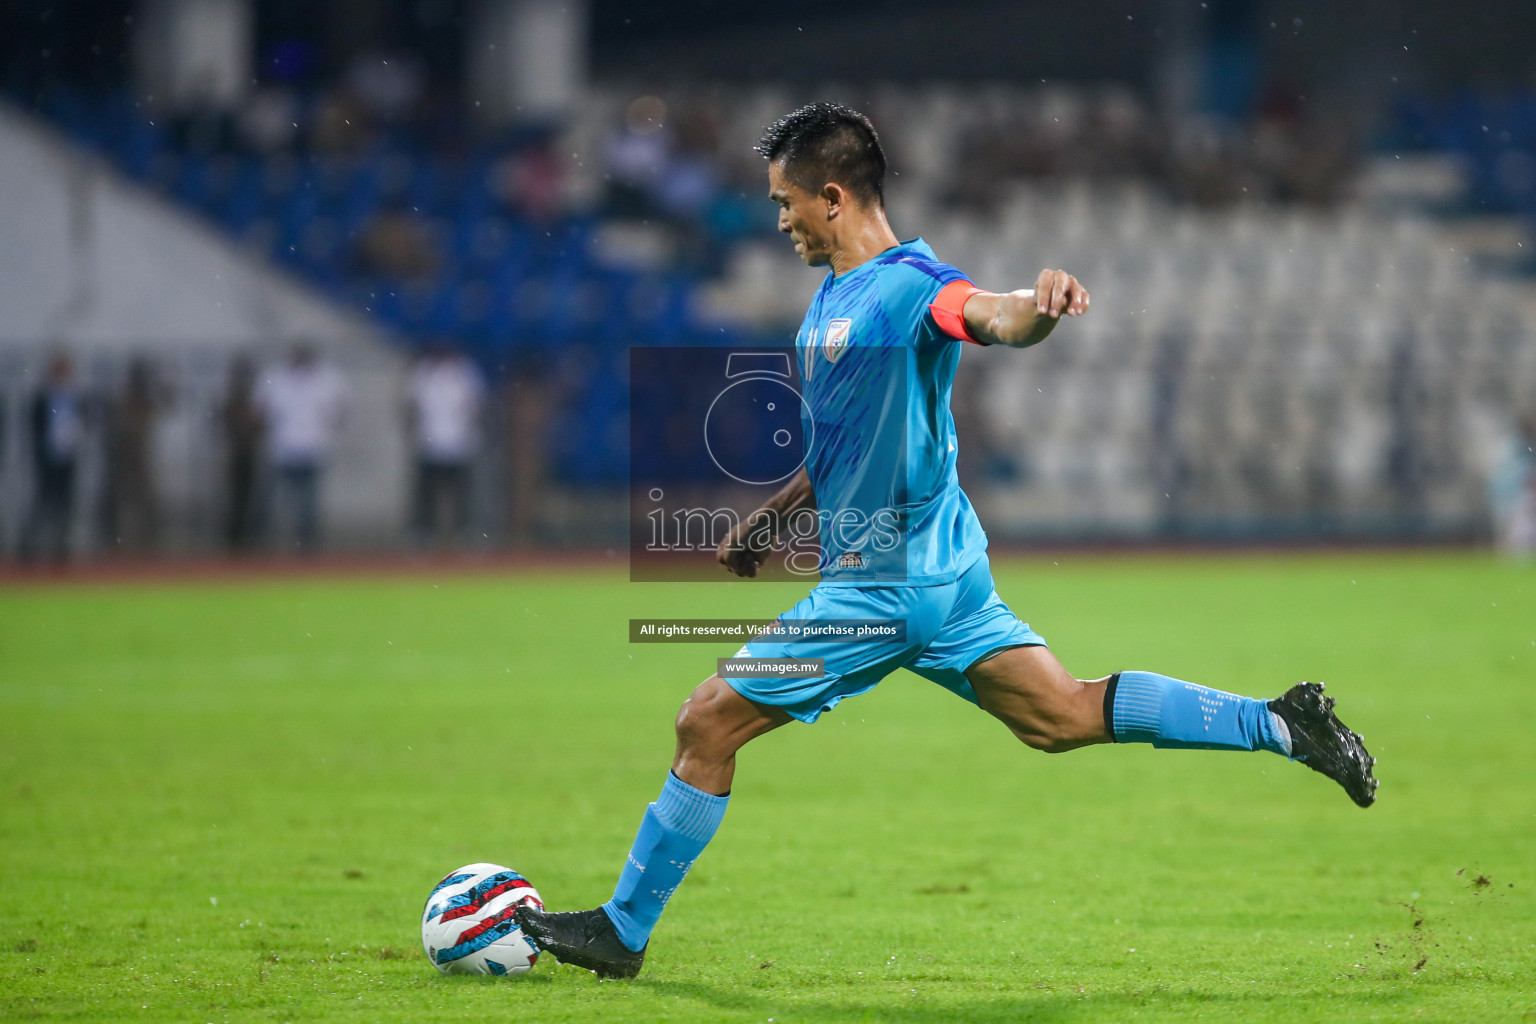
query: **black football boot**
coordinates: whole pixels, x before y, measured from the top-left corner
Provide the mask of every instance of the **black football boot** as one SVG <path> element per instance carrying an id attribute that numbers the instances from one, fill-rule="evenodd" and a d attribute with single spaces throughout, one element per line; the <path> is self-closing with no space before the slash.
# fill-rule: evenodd
<path id="1" fill-rule="evenodd" d="M 553 913 L 525 904 L 515 911 L 514 918 L 529 938 L 541 949 L 552 953 L 558 961 L 596 972 L 600 978 L 633 978 L 640 972 L 646 950 L 632 951 L 622 943 L 610 918 L 602 908 L 586 911 Z"/>
<path id="2" fill-rule="evenodd" d="M 1323 695 L 1324 683 L 1301 682 L 1267 704 L 1268 708 L 1286 723 L 1292 740 L 1292 759 L 1303 763 L 1340 784 L 1357 805 L 1368 808 L 1374 801 L 1378 783 L 1371 772 L 1376 761 L 1365 748 L 1362 737 L 1345 726 L 1333 713 L 1334 699 Z"/>

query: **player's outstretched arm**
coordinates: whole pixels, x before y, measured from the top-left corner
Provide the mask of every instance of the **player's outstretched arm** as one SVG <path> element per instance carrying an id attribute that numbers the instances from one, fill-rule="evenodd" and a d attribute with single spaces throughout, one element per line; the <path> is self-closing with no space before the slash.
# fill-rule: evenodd
<path id="1" fill-rule="evenodd" d="M 1088 292 L 1075 277 L 1063 271 L 1046 269 L 1041 272 L 1033 289 L 1022 289 L 1004 293 L 977 292 L 967 300 L 963 310 L 965 323 L 973 338 L 984 344 L 1000 344 L 1015 347 L 1028 347 L 1046 339 L 1063 316 L 1080 316 L 1088 310 L 1090 299 Z"/>
<path id="2" fill-rule="evenodd" d="M 755 577 L 759 566 L 766 560 L 767 554 L 792 515 L 804 509 L 814 509 L 816 505 L 814 492 L 806 469 L 802 467 L 783 488 L 733 529 L 717 546 L 717 561 L 735 576 Z"/>

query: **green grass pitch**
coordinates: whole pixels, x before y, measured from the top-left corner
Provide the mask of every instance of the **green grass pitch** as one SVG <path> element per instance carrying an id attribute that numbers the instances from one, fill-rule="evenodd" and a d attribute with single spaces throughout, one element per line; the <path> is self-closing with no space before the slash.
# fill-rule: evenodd
<path id="1" fill-rule="evenodd" d="M 706 645 L 628 645 L 628 617 L 774 614 L 800 595 L 782 584 L 634 585 L 594 568 L 463 576 L 12 588 L 0 589 L 0 1019 L 151 1022 L 594 1021 L 961 1022 L 1181 1020 L 1536 1021 L 1536 572 L 1465 554 L 1109 558 L 1069 554 L 997 562 L 1001 593 L 1080 676 L 1142 666 L 1255 695 L 1321 677 L 1380 759 L 1380 803 L 1361 812 L 1327 779 L 1269 755 L 1100 747 L 1052 757 L 1027 750 L 987 716 L 915 676 L 900 674 L 808 727 L 791 725 L 744 750 L 726 823 L 664 916 L 641 979 L 607 984 L 546 958 L 524 979 L 441 978 L 420 953 L 418 919 L 425 892 L 447 870 L 478 859 L 507 863 L 529 875 L 553 909 L 587 908 L 606 898 L 643 809 L 664 780 L 676 704 L 726 650 Z"/>

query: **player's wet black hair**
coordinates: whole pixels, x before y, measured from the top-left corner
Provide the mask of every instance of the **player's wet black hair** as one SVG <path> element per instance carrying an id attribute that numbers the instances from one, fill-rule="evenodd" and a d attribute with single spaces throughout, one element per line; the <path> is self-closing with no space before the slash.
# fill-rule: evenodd
<path id="1" fill-rule="evenodd" d="M 887 162 L 876 131 L 867 116 L 846 106 L 830 102 L 817 102 L 799 108 L 768 127 L 755 149 L 770 161 L 782 161 L 786 176 L 798 186 L 814 192 L 830 181 L 846 188 L 863 205 L 883 205 L 883 183 Z"/>

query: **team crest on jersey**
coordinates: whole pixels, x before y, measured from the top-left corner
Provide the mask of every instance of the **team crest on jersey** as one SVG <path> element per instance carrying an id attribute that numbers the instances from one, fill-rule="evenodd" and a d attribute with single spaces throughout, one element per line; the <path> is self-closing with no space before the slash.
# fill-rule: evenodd
<path id="1" fill-rule="evenodd" d="M 837 318 L 829 321 L 823 343 L 823 353 L 829 362 L 835 362 L 840 358 L 847 346 L 853 321 L 849 318 Z"/>

